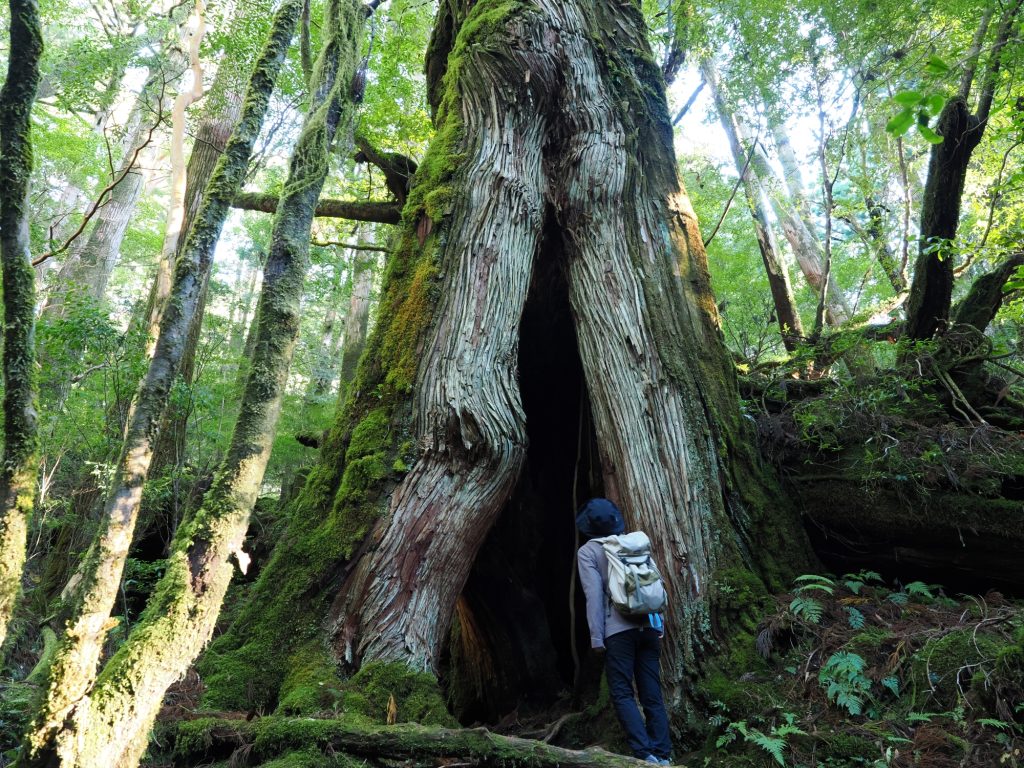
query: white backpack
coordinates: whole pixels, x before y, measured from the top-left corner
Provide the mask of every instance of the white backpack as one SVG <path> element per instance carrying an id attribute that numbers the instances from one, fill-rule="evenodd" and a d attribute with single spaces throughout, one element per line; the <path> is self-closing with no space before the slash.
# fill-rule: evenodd
<path id="1" fill-rule="evenodd" d="M 667 602 L 667 595 L 661 575 L 650 554 L 650 541 L 645 533 L 638 531 L 627 534 L 609 536 L 598 539 L 606 554 L 608 563 L 607 582 L 608 594 L 613 606 L 624 616 L 642 616 L 663 611 Z"/>

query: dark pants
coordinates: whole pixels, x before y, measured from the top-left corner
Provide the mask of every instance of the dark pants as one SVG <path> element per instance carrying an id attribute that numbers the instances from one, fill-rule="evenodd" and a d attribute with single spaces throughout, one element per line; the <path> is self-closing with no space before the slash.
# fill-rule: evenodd
<path id="1" fill-rule="evenodd" d="M 657 758 L 668 759 L 671 752 L 667 713 L 663 701 L 660 683 L 660 651 L 661 641 L 656 631 L 635 629 L 624 631 L 605 638 L 606 654 L 606 675 L 614 707 L 619 720 L 627 735 L 627 741 L 635 756 L 641 759 L 653 754 Z M 633 691 L 634 679 L 640 704 L 644 711 L 644 719 L 640 714 Z"/>

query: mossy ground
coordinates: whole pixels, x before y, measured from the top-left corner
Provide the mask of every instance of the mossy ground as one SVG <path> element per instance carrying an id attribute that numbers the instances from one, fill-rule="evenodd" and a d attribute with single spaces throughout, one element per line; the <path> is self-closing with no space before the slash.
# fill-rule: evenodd
<path id="1" fill-rule="evenodd" d="M 902 587 L 883 584 L 876 574 L 864 573 L 835 577 L 810 577 L 797 582 L 790 593 L 773 597 L 774 606 L 753 631 L 741 626 L 729 653 L 710 662 L 708 673 L 699 684 L 708 712 L 705 742 L 687 764 L 713 766 L 873 767 L 950 766 L 975 767 L 1018 764 L 1024 741 L 1024 608 L 993 592 L 983 597 L 947 598 L 937 586 L 915 582 Z"/>

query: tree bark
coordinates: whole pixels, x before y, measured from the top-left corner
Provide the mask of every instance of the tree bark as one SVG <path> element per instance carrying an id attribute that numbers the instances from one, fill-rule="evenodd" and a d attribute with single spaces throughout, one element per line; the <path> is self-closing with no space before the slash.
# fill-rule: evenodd
<path id="1" fill-rule="evenodd" d="M 715 644 L 705 630 L 717 567 L 759 568 L 773 582 L 784 577 L 768 552 L 787 550 L 797 562 L 807 553 L 804 539 L 752 453 L 738 405 L 733 367 L 722 342 L 702 241 L 690 202 L 679 183 L 661 74 L 651 58 L 639 12 L 633 5 L 606 0 L 481 0 L 471 6 L 442 3 L 427 60 L 428 88 L 438 130 L 412 184 L 398 241 L 387 267 L 376 322 L 347 398 L 305 486 L 288 511 L 289 526 L 232 625 L 200 662 L 209 707 L 274 706 L 286 674 L 320 641 L 316 620 L 330 602 L 328 631 L 337 658 L 353 667 L 378 660 L 437 672 L 456 604 L 478 549 L 516 486 L 528 449 L 517 371 L 520 321 L 535 264 L 554 260 L 565 273 L 579 354 L 596 430 L 606 494 L 620 501 L 630 525 L 649 532 L 674 598 L 669 611 L 664 680 L 672 703 L 684 707 L 699 648 Z"/>
<path id="2" fill-rule="evenodd" d="M 721 372 L 725 357 L 707 284 L 705 259 L 692 210 L 676 176 L 670 125 L 659 75 L 647 69 L 642 23 L 634 7 L 611 2 L 542 2 L 518 4 L 497 22 L 475 23 L 495 9 L 478 2 L 456 31 L 439 112 L 439 134 L 447 134 L 465 118 L 455 147 L 454 194 L 440 217 L 428 207 L 410 217 L 399 250 L 423 243 L 438 267 L 438 302 L 416 366 L 414 438 L 419 449 L 415 464 L 391 494 L 366 543 L 353 562 L 331 611 L 336 654 L 351 664 L 395 660 L 416 669 L 437 670 L 455 604 L 480 545 L 519 477 L 526 451 L 524 415 L 515 375 L 519 320 L 540 241 L 545 205 L 552 202 L 565 253 L 571 307 L 605 471 L 605 485 L 624 507 L 630 525 L 646 530 L 656 544 L 673 600 L 665 623 L 674 641 L 663 657 L 664 681 L 671 701 L 678 705 L 685 696 L 683 680 L 698 645 L 696 626 L 708 608 L 706 586 L 731 547 L 718 532 L 730 529 L 718 475 L 715 414 L 736 408 L 735 394 Z M 609 76 L 597 51 L 614 58 Z M 657 89 L 658 98 L 641 98 L 644 87 Z"/>
<path id="3" fill-rule="evenodd" d="M 207 113 L 200 122 L 187 166 L 183 208 L 182 231 L 187 236 L 195 219 L 206 188 L 209 183 L 219 158 L 225 150 L 235 125 L 241 114 L 241 101 L 235 96 L 226 93 Z M 151 471 L 154 475 L 166 467 L 180 465 L 184 460 L 188 418 L 191 410 L 188 406 L 170 405 L 164 414 L 154 449 Z M 189 328 L 180 366 L 179 378 L 185 386 L 191 386 L 194 375 L 196 354 L 198 349 L 211 275 L 207 272 L 200 289 L 196 310 Z M 184 237 L 179 240 L 173 260 L 180 258 L 186 241 Z M 174 521 L 168 528 L 173 531 Z"/>
<path id="4" fill-rule="evenodd" d="M 104 765 L 108 762 L 91 762 L 96 743 L 80 741 L 85 732 L 76 727 L 79 717 L 88 720 L 90 711 L 102 702 L 91 694 L 105 635 L 112 625 L 109 618 L 134 530 L 142 488 L 150 464 L 155 431 L 181 357 L 190 319 L 197 303 L 199 288 L 211 265 L 213 251 L 231 203 L 240 188 L 278 74 L 298 19 L 302 0 L 292 0 L 283 5 L 275 18 L 272 33 L 252 75 L 241 119 L 207 189 L 201 210 L 176 268 L 171 297 L 163 317 L 156 352 L 142 384 L 96 538 L 69 590 L 70 617 L 49 670 L 46 696 L 34 718 L 22 750 L 22 766 L 67 765 Z"/>
<path id="5" fill-rule="evenodd" d="M 30 135 L 31 113 L 39 81 L 39 67 L 43 46 L 37 0 L 10 0 L 10 44 L 7 76 L 0 94 L 0 211 L 0 265 L 2 272 L 4 314 L 3 352 L 4 414 L 4 439 L 0 479 L 0 644 L 2 647 L 21 587 L 22 569 L 25 561 L 27 525 L 34 503 L 38 465 L 34 332 L 35 324 L 35 285 L 29 247 L 28 194 L 33 161 Z"/>
<path id="6" fill-rule="evenodd" d="M 302 134 L 295 145 L 275 224 L 257 315 L 257 335 L 254 357 L 228 452 L 198 512 L 179 528 L 168 565 L 140 622 L 100 674 L 88 696 L 88 706 L 75 706 L 56 740 L 61 765 L 87 767 L 106 765 L 127 768 L 138 764 L 167 687 L 186 672 L 211 635 L 234 567 L 229 558 L 233 555 L 243 573 L 249 561 L 241 546 L 269 457 L 300 322 L 299 304 L 309 259 L 309 234 L 315 205 L 329 168 L 330 145 L 342 119 L 352 117 L 349 85 L 356 66 L 368 10 L 356 0 L 332 0 L 327 12 L 328 39 L 314 69 L 314 89 Z M 285 5 L 273 52 L 278 55 L 293 29 L 299 10 Z M 220 194 L 220 209 L 227 211 L 228 191 L 216 172 L 210 188 Z M 202 215 L 189 239 L 190 245 L 203 231 Z M 164 318 L 175 318 L 175 291 Z M 243 115 L 240 130 L 256 126 L 249 115 Z"/>
<path id="7" fill-rule="evenodd" d="M 706 58 L 701 65 L 701 72 L 712 93 L 723 129 L 727 136 L 737 172 L 741 177 L 748 206 L 754 225 L 755 234 L 769 284 L 776 316 L 784 346 L 789 351 L 794 350 L 804 335 L 802 322 L 795 302 L 787 268 L 782 258 L 772 226 L 767 217 L 768 200 L 760 183 L 751 169 L 748 154 L 741 145 L 739 128 L 734 113 L 723 92 L 717 70 L 712 60 Z M 752 146 L 749 151 L 756 154 L 758 147 Z"/>
<path id="8" fill-rule="evenodd" d="M 150 140 L 150 134 L 153 128 L 142 116 L 152 107 L 152 91 L 155 84 L 152 80 L 143 87 L 127 120 L 125 139 L 122 145 L 122 158 L 113 178 L 119 180 L 97 213 L 94 226 L 80 248 L 74 246 L 62 264 L 57 276 L 57 283 L 43 310 L 52 314 L 63 315 L 66 298 L 70 292 L 79 292 L 100 303 L 105 297 L 107 283 L 115 265 L 125 233 L 143 189 L 144 178 L 140 169 L 144 161 L 138 150 Z"/>

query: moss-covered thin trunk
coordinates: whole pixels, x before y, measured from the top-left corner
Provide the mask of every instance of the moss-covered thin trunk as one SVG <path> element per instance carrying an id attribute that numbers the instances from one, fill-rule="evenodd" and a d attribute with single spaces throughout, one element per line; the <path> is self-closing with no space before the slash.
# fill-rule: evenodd
<path id="1" fill-rule="evenodd" d="M 134 530 L 143 485 L 150 463 L 155 432 L 184 348 L 185 339 L 205 273 L 210 269 L 213 251 L 230 206 L 244 180 L 246 169 L 299 15 L 302 0 L 288 0 L 277 13 L 268 42 L 257 63 L 248 88 L 241 119 L 224 154 L 220 158 L 182 255 L 176 265 L 172 295 L 162 320 L 156 352 L 139 391 L 136 404 L 96 538 L 70 588 L 69 618 L 49 671 L 46 695 L 27 734 L 21 759 L 22 766 L 65 765 L 95 766 L 112 763 L 93 761 L 95 743 L 81 739 L 90 729 L 79 730 L 76 723 L 98 704 L 90 699 L 98 662 L 107 631 L 114 625 L 109 618 Z"/>
<path id="2" fill-rule="evenodd" d="M 4 440 L 0 478 L 0 641 L 2 647 L 20 588 L 25 557 L 27 524 L 33 508 L 38 467 L 34 332 L 35 322 L 35 283 L 30 254 L 28 193 L 32 167 L 30 120 L 39 80 L 39 66 L 43 45 L 37 0 L 10 0 L 10 44 L 7 76 L 0 97 L 0 266 L 2 270 L 4 317 L 3 351 L 4 415 Z"/>
<path id="3" fill-rule="evenodd" d="M 309 257 L 309 234 L 314 208 L 329 167 L 329 147 L 343 115 L 351 115 L 351 109 L 343 109 L 357 61 L 367 10 L 356 0 L 333 0 L 328 9 L 329 38 L 315 68 L 315 87 L 305 125 L 294 150 L 275 224 L 256 320 L 258 328 L 252 364 L 228 453 L 198 512 L 179 528 L 166 569 L 142 618 L 113 658 L 105 665 L 88 696 L 88 706 L 77 706 L 66 721 L 56 742 L 62 766 L 115 766 L 122 768 L 136 765 L 147 743 L 148 735 L 168 686 L 185 673 L 211 635 L 233 568 L 232 555 L 243 571 L 248 563 L 241 546 L 270 452 L 300 320 L 299 304 Z M 287 7 L 287 26 L 294 24 L 293 11 Z M 215 174 L 211 188 L 222 189 Z M 173 316 L 173 304 L 166 316 Z"/>

